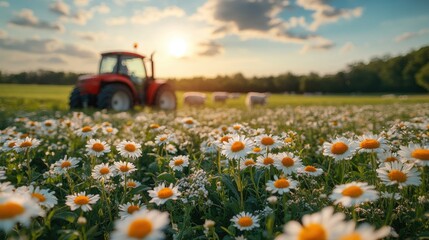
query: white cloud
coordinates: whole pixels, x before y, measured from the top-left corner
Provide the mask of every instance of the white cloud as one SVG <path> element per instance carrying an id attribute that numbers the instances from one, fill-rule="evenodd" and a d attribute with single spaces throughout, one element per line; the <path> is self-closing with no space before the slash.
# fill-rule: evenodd
<path id="1" fill-rule="evenodd" d="M 120 6 L 122 6 L 126 4 L 135 2 L 140 3 L 150 1 L 148 0 L 114 0 L 114 3 Z"/>
<path id="2" fill-rule="evenodd" d="M 129 20 L 125 17 L 112 17 L 114 18 L 109 18 L 105 20 L 105 24 L 109 26 L 118 26 L 126 24 L 128 21 Z"/>
<path id="3" fill-rule="evenodd" d="M 0 1 L 0 7 L 5 7 L 5 8 L 10 6 L 10 4 L 6 1 Z"/>
<path id="4" fill-rule="evenodd" d="M 37 59 L 37 62 L 52 64 L 66 64 L 67 62 L 63 57 L 55 56 L 53 57 L 44 57 Z"/>
<path id="5" fill-rule="evenodd" d="M 74 4 L 77 6 L 84 6 L 88 5 L 89 1 L 90 0 L 74 0 Z"/>
<path id="6" fill-rule="evenodd" d="M 395 37 L 395 42 L 400 42 L 404 41 L 421 36 L 425 35 L 429 33 L 429 28 L 425 28 L 415 32 L 405 32 Z"/>
<path id="7" fill-rule="evenodd" d="M 101 14 L 106 14 L 110 12 L 110 8 L 104 3 L 101 4 L 96 6 L 95 6 L 91 9 L 94 9 L 92 10 Z"/>
<path id="8" fill-rule="evenodd" d="M 176 6 L 171 6 L 164 9 L 159 9 L 155 7 L 148 7 L 146 8 L 142 11 L 136 11 L 131 19 L 131 22 L 135 24 L 147 24 L 155 22 L 165 18 L 172 17 L 183 17 L 185 14 L 184 10 Z"/>
<path id="9" fill-rule="evenodd" d="M 332 49 L 335 45 L 331 40 L 321 37 L 317 37 L 312 41 L 305 44 L 304 45 L 301 49 L 299 53 L 304 54 L 310 51 L 324 51 Z"/>
<path id="10" fill-rule="evenodd" d="M 352 51 L 356 48 L 355 45 L 351 42 L 346 42 L 340 49 L 340 53 L 344 54 Z"/>
<path id="11" fill-rule="evenodd" d="M 209 41 L 207 42 L 203 42 L 199 44 L 201 50 L 198 54 L 198 55 L 205 56 L 213 56 L 221 54 L 224 50 L 223 46 L 213 41 Z"/>
<path id="12" fill-rule="evenodd" d="M 63 16 L 66 16 L 70 14 L 70 9 L 68 5 L 62 1 L 56 1 L 56 2 L 50 5 L 49 9 L 53 12 Z"/>
<path id="13" fill-rule="evenodd" d="M 103 32 L 74 32 L 73 34 L 79 37 L 84 40 L 91 41 L 97 41 L 102 40 L 107 38 L 107 34 Z"/>
<path id="14" fill-rule="evenodd" d="M 44 21 L 39 20 L 34 14 L 32 10 L 28 9 L 22 9 L 21 12 L 17 13 L 13 19 L 9 21 L 10 24 L 19 26 L 37 28 L 41 29 L 54 30 L 63 31 L 64 29 L 65 28 L 61 25 L 57 23 L 52 23 Z"/>

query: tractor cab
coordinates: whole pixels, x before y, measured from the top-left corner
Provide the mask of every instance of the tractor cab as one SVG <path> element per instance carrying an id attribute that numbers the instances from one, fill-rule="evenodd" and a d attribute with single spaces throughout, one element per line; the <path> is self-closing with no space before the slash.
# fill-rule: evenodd
<path id="1" fill-rule="evenodd" d="M 77 84 L 70 97 L 70 108 L 78 108 L 90 106 L 105 109 L 111 109 L 121 111 L 127 110 L 136 104 L 152 106 L 165 110 L 171 110 L 176 108 L 177 103 L 175 94 L 170 85 L 164 81 L 154 79 L 154 70 L 153 53 L 150 58 L 151 68 L 151 76 L 148 76 L 145 64 L 145 56 L 131 52 L 108 52 L 101 54 L 101 59 L 98 74 L 81 76 L 78 80 Z"/>

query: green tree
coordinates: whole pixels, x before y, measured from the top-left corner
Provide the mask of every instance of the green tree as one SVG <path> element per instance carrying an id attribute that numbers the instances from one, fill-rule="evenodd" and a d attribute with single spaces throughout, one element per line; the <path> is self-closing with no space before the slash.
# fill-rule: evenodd
<path id="1" fill-rule="evenodd" d="M 429 91 L 429 63 L 428 63 L 422 67 L 416 75 L 417 84 L 422 87 Z"/>

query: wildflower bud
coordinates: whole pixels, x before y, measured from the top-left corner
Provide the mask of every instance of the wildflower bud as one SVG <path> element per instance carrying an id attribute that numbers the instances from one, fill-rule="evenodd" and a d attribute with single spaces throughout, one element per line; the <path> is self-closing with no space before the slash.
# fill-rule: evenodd
<path id="1" fill-rule="evenodd" d="M 207 229 L 211 228 L 215 226 L 215 221 L 208 219 L 206 219 L 204 224 L 204 228 Z"/>
<path id="2" fill-rule="evenodd" d="M 273 205 L 277 204 L 278 198 L 275 196 L 271 196 L 267 198 L 267 201 L 271 204 Z"/>
<path id="3" fill-rule="evenodd" d="M 85 217 L 81 216 L 77 219 L 77 223 L 80 225 L 85 225 L 87 223 L 87 219 Z"/>

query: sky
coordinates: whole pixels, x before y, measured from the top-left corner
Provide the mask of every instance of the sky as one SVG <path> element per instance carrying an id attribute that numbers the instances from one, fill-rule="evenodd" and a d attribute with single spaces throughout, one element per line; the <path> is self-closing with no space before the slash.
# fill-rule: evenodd
<path id="1" fill-rule="evenodd" d="M 203 76 L 212 77 L 218 75 L 242 73 L 246 76 L 259 76 L 276 75 L 288 72 L 299 74 L 315 73 L 327 74 L 346 69 L 348 65 L 360 61 L 366 62 L 375 57 L 392 56 L 403 54 L 429 44 L 429 1 L 425 0 L 104 0 L 0 0 L 0 70 L 7 73 L 41 69 L 82 73 L 97 73 L 100 53 L 119 50 L 137 52 L 147 56 L 155 51 L 156 75 L 162 77 L 182 77 Z M 138 43 L 138 49 L 133 48 L 134 43 Z"/>

